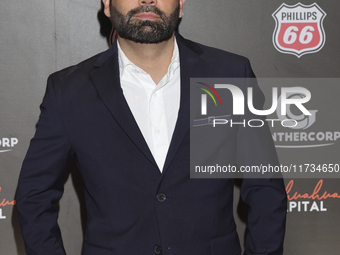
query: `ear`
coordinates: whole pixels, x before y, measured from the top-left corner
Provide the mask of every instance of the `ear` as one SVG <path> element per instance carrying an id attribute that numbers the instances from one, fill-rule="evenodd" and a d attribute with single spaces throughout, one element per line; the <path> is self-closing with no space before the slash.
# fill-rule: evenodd
<path id="1" fill-rule="evenodd" d="M 180 12 L 179 17 L 182 18 L 183 14 L 183 6 L 186 0 L 179 0 L 180 8 Z"/>
<path id="2" fill-rule="evenodd" d="M 104 12 L 106 16 L 110 18 L 111 17 L 110 8 L 110 0 L 102 0 L 102 1 L 104 5 Z"/>

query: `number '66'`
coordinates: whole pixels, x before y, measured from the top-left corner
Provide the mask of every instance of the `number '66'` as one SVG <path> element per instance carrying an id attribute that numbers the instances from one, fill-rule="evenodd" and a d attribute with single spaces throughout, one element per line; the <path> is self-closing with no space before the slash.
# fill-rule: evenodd
<path id="1" fill-rule="evenodd" d="M 285 44 L 292 44 L 296 42 L 297 38 L 298 38 L 300 43 L 303 44 L 307 44 L 311 42 L 313 38 L 313 34 L 314 28 L 311 26 L 305 26 L 301 31 L 299 35 L 299 39 L 298 36 L 299 28 L 295 26 L 292 26 L 288 27 L 284 34 L 283 40 Z"/>

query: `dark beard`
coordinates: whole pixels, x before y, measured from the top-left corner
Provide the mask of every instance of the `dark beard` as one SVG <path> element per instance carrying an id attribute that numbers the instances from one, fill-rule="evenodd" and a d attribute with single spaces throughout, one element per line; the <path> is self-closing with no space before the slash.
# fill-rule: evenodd
<path id="1" fill-rule="evenodd" d="M 169 40 L 172 36 L 178 25 L 179 21 L 180 4 L 171 14 L 168 18 L 165 13 L 154 6 L 150 5 L 146 6 L 142 6 L 129 11 L 126 16 L 125 16 L 114 7 L 112 5 L 110 6 L 111 20 L 112 24 L 115 29 L 120 37 L 139 43 L 154 44 Z M 161 21 L 141 20 L 131 20 L 133 16 L 144 12 L 150 12 L 154 13 L 160 17 Z"/>

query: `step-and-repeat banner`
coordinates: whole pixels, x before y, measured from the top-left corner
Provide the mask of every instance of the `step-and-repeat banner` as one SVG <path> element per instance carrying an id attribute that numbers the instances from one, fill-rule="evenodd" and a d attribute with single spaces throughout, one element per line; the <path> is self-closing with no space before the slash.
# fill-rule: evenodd
<path id="1" fill-rule="evenodd" d="M 271 111 L 269 122 L 282 167 L 287 171 L 295 171 L 297 175 L 284 175 L 288 199 L 287 226 L 285 245 L 285 254 L 312 255 L 339 254 L 340 218 L 340 175 L 339 171 L 340 157 L 340 123 L 338 99 L 339 90 L 340 44 L 340 2 L 335 0 L 299 1 L 260 0 L 256 1 L 187 0 L 184 7 L 184 16 L 179 28 L 180 33 L 186 38 L 249 57 L 256 76 L 267 81 L 264 85 L 259 84 L 267 97 L 265 109 L 270 109 L 273 99 L 277 100 L 276 111 Z M 38 120 L 40 104 L 45 91 L 46 81 L 49 74 L 85 59 L 108 48 L 107 38 L 110 32 L 110 23 L 103 13 L 103 8 L 100 0 L 89 0 L 19 1 L 1 0 L 0 5 L 0 199 L 0 254 L 12 255 L 25 253 L 15 206 L 16 187 L 21 165 Z M 73 163 L 65 188 L 64 196 L 59 204 L 60 212 L 59 221 L 67 254 L 80 254 L 86 218 L 82 187 L 77 170 Z M 311 96 L 303 106 L 309 110 L 307 114 L 291 107 L 287 108 L 286 116 L 295 122 L 288 124 L 279 113 L 283 87 L 293 87 L 298 88 L 285 95 L 285 100 L 302 99 L 308 95 L 295 91 L 308 90 Z M 242 243 L 245 231 L 247 207 L 239 198 L 239 183 L 235 184 L 235 215 Z M 273 94 L 273 87 L 277 87 L 278 92 Z"/>

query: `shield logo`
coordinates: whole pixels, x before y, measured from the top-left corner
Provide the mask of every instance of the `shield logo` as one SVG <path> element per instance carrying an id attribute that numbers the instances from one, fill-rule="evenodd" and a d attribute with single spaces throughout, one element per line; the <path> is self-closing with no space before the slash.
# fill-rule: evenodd
<path id="1" fill-rule="evenodd" d="M 326 15 L 326 13 L 315 3 L 308 5 L 304 5 L 300 3 L 291 6 L 283 3 L 272 15 L 275 20 L 276 26 L 273 35 L 273 43 L 275 47 L 279 52 L 287 54 L 293 54 L 299 58 L 303 55 L 318 52 L 323 48 L 326 39 L 323 25 L 323 21 Z"/>

